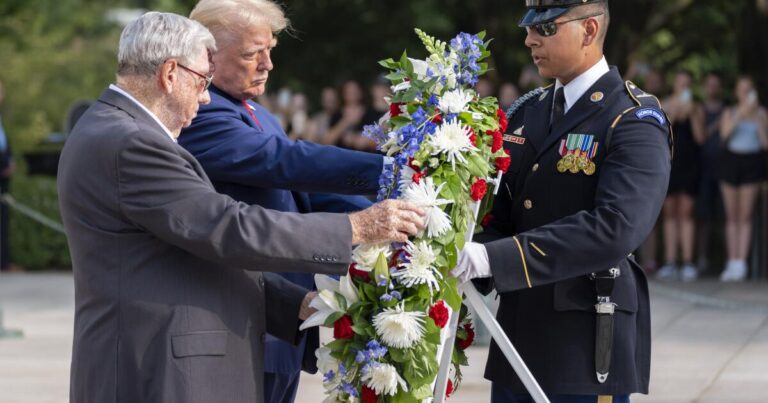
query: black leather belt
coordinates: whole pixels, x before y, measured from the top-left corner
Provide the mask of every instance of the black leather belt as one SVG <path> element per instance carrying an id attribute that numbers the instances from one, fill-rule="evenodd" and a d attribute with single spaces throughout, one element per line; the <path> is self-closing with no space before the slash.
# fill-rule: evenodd
<path id="1" fill-rule="evenodd" d="M 617 305 L 611 301 L 616 278 L 620 276 L 620 269 L 614 268 L 602 272 L 592 274 L 591 277 L 594 282 L 597 299 L 597 303 L 595 307 L 597 315 L 596 320 L 595 361 L 596 376 L 599 383 L 605 383 L 609 375 L 614 334 L 614 313 Z"/>

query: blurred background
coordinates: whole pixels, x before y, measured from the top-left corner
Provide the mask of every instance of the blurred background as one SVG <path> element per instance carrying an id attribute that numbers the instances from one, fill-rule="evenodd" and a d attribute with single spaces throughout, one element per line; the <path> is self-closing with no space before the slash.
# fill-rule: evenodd
<path id="1" fill-rule="evenodd" d="M 524 10 L 523 1 L 393 0 L 385 2 L 361 0 L 292 0 L 283 2 L 294 29 L 282 35 L 273 56 L 275 68 L 270 77 L 267 96 L 259 100 L 278 115 L 291 137 L 369 150 L 372 144 L 341 129 L 340 125 L 360 128 L 387 106 L 380 100 L 389 90 L 379 77 L 378 60 L 398 56 L 407 48 L 415 58 L 425 56 L 413 30 L 415 26 L 447 41 L 457 33 L 486 31 L 493 40 L 489 74 L 477 85 L 480 94 L 499 96 L 502 105 L 509 105 L 518 95 L 545 83 L 530 63 L 529 53 L 523 44 L 526 32 L 516 26 Z M 117 43 L 122 26 L 146 10 L 169 11 L 187 15 L 196 2 L 192 0 L 97 1 L 93 0 L 3 0 L 0 4 L 0 80 L 5 88 L 5 100 L 0 105 L 0 115 L 17 167 L 10 184 L 10 194 L 18 201 L 54 220 L 58 220 L 54 175 L 58 154 L 68 131 L 90 102 L 114 79 Z M 708 74 L 715 73 L 722 79 L 718 96 L 726 106 L 735 102 L 733 87 L 739 75 L 753 76 L 761 102 L 768 99 L 768 75 L 764 74 L 768 59 L 768 0 L 636 0 L 612 2 L 612 24 L 605 49 L 609 63 L 617 65 L 625 76 L 662 98 L 672 94 L 675 75 L 682 70 L 690 72 L 693 101 L 705 101 L 704 83 Z M 10 219 L 10 254 L 16 267 L 32 270 L 69 267 L 69 263 L 64 237 L 13 210 Z M 720 266 L 724 258 L 721 246 L 713 243 L 707 250 Z M 662 242 L 651 252 L 645 251 L 646 261 L 663 259 Z"/>
<path id="2" fill-rule="evenodd" d="M 721 191 L 722 149 L 720 130 L 722 111 L 741 108 L 754 92 L 754 102 L 766 106 L 768 98 L 768 0 L 614 0 L 611 4 L 612 21 L 606 44 L 606 57 L 622 74 L 661 99 L 681 139 L 676 151 L 686 162 L 678 167 L 682 197 L 670 195 L 656 229 L 636 254 L 653 281 L 654 363 L 651 397 L 643 401 L 765 401 L 768 367 L 768 184 L 756 182 L 752 212 L 742 220 L 751 232 L 745 269 L 725 274 L 734 259 L 727 246 L 732 218 Z M 0 140 L 0 152 L 12 153 L 16 165 L 0 170 L 0 220 L 7 226 L 0 266 L 7 271 L 26 273 L 0 274 L 0 300 L 8 323 L 25 331 L 26 341 L 0 341 L 0 402 L 65 401 L 72 320 L 71 264 L 59 219 L 55 178 L 59 152 L 78 117 L 115 77 L 117 41 L 123 26 L 149 9 L 188 15 L 196 0 L 0 0 L 0 111 L 7 147 Z M 492 53 L 489 73 L 476 86 L 481 96 L 497 96 L 503 108 L 529 90 L 547 84 L 531 64 L 529 50 L 524 46 L 525 30 L 516 27 L 524 11 L 524 1 L 480 0 L 287 0 L 282 2 L 294 28 L 280 36 L 266 95 L 257 100 L 278 117 L 291 138 L 374 152 L 376 147 L 361 135 L 362 128 L 389 109 L 383 99 L 390 90 L 376 61 L 400 55 L 405 48 L 416 59 L 426 56 L 412 28 L 417 27 L 445 41 L 459 33 L 486 31 Z M 481 346 L 472 351 L 466 394 L 454 401 L 486 401 L 489 386 L 480 380 L 487 349 Z M 320 379 L 307 378 L 299 394 L 301 402 L 320 401 Z M 4 330 L 0 309 L 0 340 Z"/>

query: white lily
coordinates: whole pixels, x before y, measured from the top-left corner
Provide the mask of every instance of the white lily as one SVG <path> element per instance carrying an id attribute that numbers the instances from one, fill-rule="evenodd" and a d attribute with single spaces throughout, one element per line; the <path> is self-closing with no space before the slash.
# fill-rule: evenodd
<path id="1" fill-rule="evenodd" d="M 357 290 L 351 279 L 347 276 L 342 276 L 339 281 L 325 275 L 316 274 L 314 279 L 318 289 L 318 295 L 310 303 L 310 307 L 318 310 L 304 321 L 300 327 L 300 330 L 323 325 L 329 316 L 337 312 L 344 312 L 338 302 L 336 294 L 340 294 L 345 298 L 347 307 L 359 301 Z"/>

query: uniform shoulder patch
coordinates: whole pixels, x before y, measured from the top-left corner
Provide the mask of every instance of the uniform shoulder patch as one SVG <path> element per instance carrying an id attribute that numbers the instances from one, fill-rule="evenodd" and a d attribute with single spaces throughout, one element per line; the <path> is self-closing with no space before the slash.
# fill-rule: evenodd
<path id="1" fill-rule="evenodd" d="M 661 105 L 657 97 L 652 94 L 648 93 L 641 89 L 631 81 L 627 80 L 625 83 L 625 87 L 629 95 L 636 104 L 641 107 L 653 107 L 660 108 Z"/>
<path id="2" fill-rule="evenodd" d="M 652 118 L 658 121 L 660 125 L 664 126 L 666 122 L 666 117 L 662 111 L 654 107 L 643 107 L 635 110 L 635 116 L 639 119 Z"/>
<path id="3" fill-rule="evenodd" d="M 540 87 L 527 93 L 520 97 L 507 109 L 506 113 L 507 119 L 511 119 L 514 114 L 523 106 L 532 100 L 537 99 L 544 93 L 548 87 Z"/>

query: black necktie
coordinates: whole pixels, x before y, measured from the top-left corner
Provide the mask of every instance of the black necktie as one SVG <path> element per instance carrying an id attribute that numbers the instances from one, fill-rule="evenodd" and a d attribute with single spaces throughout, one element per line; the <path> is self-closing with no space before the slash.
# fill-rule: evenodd
<path id="1" fill-rule="evenodd" d="M 553 108 L 552 113 L 552 118 L 551 125 L 552 127 L 564 116 L 565 112 L 565 106 L 564 87 L 561 87 L 556 90 L 555 95 Z"/>

